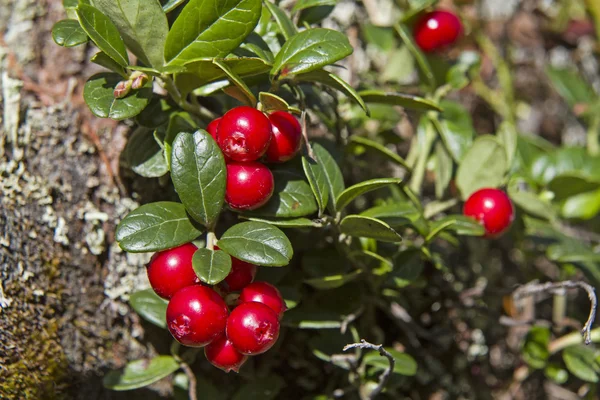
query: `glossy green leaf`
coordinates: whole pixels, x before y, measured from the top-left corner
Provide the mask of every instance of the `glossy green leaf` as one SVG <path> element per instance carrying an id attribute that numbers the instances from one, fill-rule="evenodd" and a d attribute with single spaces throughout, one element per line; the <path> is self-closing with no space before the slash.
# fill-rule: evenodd
<path id="1" fill-rule="evenodd" d="M 443 198 L 445 192 L 452 178 L 453 172 L 453 162 L 451 157 L 445 147 L 441 142 L 437 142 L 435 146 L 435 154 L 436 158 L 435 171 L 435 189 L 436 197 L 439 199 Z"/>
<path id="2" fill-rule="evenodd" d="M 165 329 L 167 328 L 166 317 L 166 312 L 168 301 L 158 296 L 153 289 L 146 289 L 144 290 L 138 291 L 131 294 L 129 299 L 129 303 L 134 310 L 145 320 L 157 326 Z"/>
<path id="3" fill-rule="evenodd" d="M 344 182 L 342 173 L 333 156 L 321 145 L 317 143 L 312 145 L 313 151 L 319 162 L 322 165 L 326 180 L 329 193 L 329 197 L 327 207 L 331 213 L 335 215 L 337 211 L 336 203 L 335 199 L 344 191 Z"/>
<path id="4" fill-rule="evenodd" d="M 257 24 L 260 17 L 262 4 L 261 0 L 190 0 L 181 12 L 168 33 L 165 46 L 165 57 L 169 65 L 183 65 L 191 61 L 205 58 L 224 57 L 239 46 L 252 31 Z"/>
<path id="5" fill-rule="evenodd" d="M 273 195 L 265 205 L 251 212 L 244 213 L 247 216 L 255 216 L 285 218 L 300 217 L 312 214 L 316 212 L 318 208 L 316 201 L 311 188 L 304 176 L 302 172 L 296 170 L 283 168 L 272 170 L 275 183 Z"/>
<path id="6" fill-rule="evenodd" d="M 554 193 L 554 200 L 559 201 L 564 200 L 576 195 L 596 190 L 600 188 L 600 181 L 592 181 L 578 172 L 574 171 L 568 173 L 562 174 L 555 177 L 548 183 L 548 189 Z"/>
<path id="7" fill-rule="evenodd" d="M 226 180 L 226 169 L 223 154 L 211 136 L 206 131 L 200 130 L 191 135 L 187 133 L 179 133 L 173 142 L 171 158 L 171 175 L 174 187 L 187 210 L 194 219 L 207 227 L 211 227 L 215 224 L 223 206 L 225 194 Z"/>
<path id="8" fill-rule="evenodd" d="M 239 223 L 228 229 L 222 236 L 218 243 L 219 248 L 236 258 L 253 264 L 265 266 L 284 266 L 288 264 L 293 255 L 293 249 L 289 240 L 283 232 L 274 226 L 261 222 L 250 221 Z"/>
<path id="9" fill-rule="evenodd" d="M 153 96 L 148 105 L 141 113 L 136 116 L 136 121 L 140 126 L 152 129 L 155 129 L 169 121 L 169 114 L 172 110 L 171 106 L 166 98 L 155 96 Z"/>
<path id="10" fill-rule="evenodd" d="M 318 70 L 327 65 L 332 64 L 346 57 L 351 54 L 353 50 L 346 35 L 338 31 L 322 28 L 313 28 L 296 34 L 288 40 L 277 54 L 275 58 L 273 67 L 270 74 L 274 77 L 283 78 L 293 75 Z"/>
<path id="11" fill-rule="evenodd" d="M 559 94 L 566 100 L 570 107 L 572 107 L 579 103 L 588 104 L 592 103 L 596 97 L 590 84 L 584 81 L 580 74 L 575 69 L 549 67 L 546 68 L 546 73 L 552 84 Z"/>
<path id="12" fill-rule="evenodd" d="M 274 60 L 274 56 L 269 46 L 263 38 L 255 32 L 252 32 L 245 40 L 238 49 L 234 50 L 233 54 L 235 54 L 241 57 L 257 57 L 263 60 L 263 61 L 271 66 Z"/>
<path id="13" fill-rule="evenodd" d="M 225 252 L 221 250 L 212 250 L 205 248 L 199 248 L 194 254 L 192 260 L 193 269 L 200 280 L 205 283 L 210 285 L 214 285 L 224 280 L 231 271 L 232 265 L 231 257 Z"/>
<path id="14" fill-rule="evenodd" d="M 354 280 L 359 277 L 363 272 L 359 270 L 346 274 L 340 274 L 325 276 L 320 277 L 316 278 L 305 279 L 303 282 L 317 289 L 323 290 L 336 288 L 340 287 L 349 282 Z"/>
<path id="15" fill-rule="evenodd" d="M 311 25 L 320 23 L 324 20 L 334 11 L 335 5 L 328 4 L 312 7 L 306 8 L 299 13 L 298 20 L 298 25 Z"/>
<path id="16" fill-rule="evenodd" d="M 537 217 L 548 219 L 553 219 L 556 213 L 554 211 L 551 204 L 547 201 L 541 198 L 537 194 L 522 187 L 525 183 L 516 177 L 509 181 L 507 192 L 511 200 L 519 207 L 528 213 Z"/>
<path id="17" fill-rule="evenodd" d="M 390 185 L 398 185 L 402 183 L 402 179 L 396 178 L 381 178 L 379 179 L 374 179 L 358 183 L 346 189 L 341 193 L 338 196 L 336 200 L 336 209 L 341 210 L 353 201 L 357 197 L 371 191 Z"/>
<path id="18" fill-rule="evenodd" d="M 167 13 L 171 12 L 172 11 L 180 5 L 184 3 L 187 0 L 168 0 L 162 7 L 164 12 Z"/>
<path id="19" fill-rule="evenodd" d="M 105 388 L 117 391 L 122 391 L 131 390 L 144 387 L 156 382 L 170 375 L 179 369 L 179 364 L 172 356 L 158 356 L 149 361 L 147 360 L 138 360 L 128 363 L 123 370 L 109 372 L 103 379 L 103 384 Z"/>
<path id="20" fill-rule="evenodd" d="M 445 230 L 450 230 L 455 232 L 460 235 L 477 236 L 482 236 L 486 233 L 484 227 L 477 221 L 469 217 L 458 215 L 449 215 L 432 223 L 431 231 L 426 240 L 430 240 Z"/>
<path id="21" fill-rule="evenodd" d="M 222 61 L 214 58 L 213 63 L 223 71 L 231 83 L 235 85 L 240 92 L 242 93 L 246 100 L 245 103 L 255 108 L 257 103 L 257 99 L 250 89 L 246 84 L 242 78 L 225 63 Z"/>
<path id="22" fill-rule="evenodd" d="M 109 18 L 96 8 L 81 2 L 76 10 L 80 25 L 83 29 L 96 45 L 102 51 L 119 64 L 124 67 L 128 66 L 129 60 L 124 42 L 120 35 L 118 30 Z"/>
<path id="23" fill-rule="evenodd" d="M 583 219 L 585 220 L 594 218 L 600 211 L 600 190 L 594 190 L 596 191 L 586 192 L 573 196 L 566 200 L 561 209 L 562 216 L 566 218 Z"/>
<path id="24" fill-rule="evenodd" d="M 401 157 L 395 152 L 389 149 L 383 145 L 370 139 L 360 136 L 354 135 L 350 137 L 350 142 L 363 146 L 376 151 L 380 153 L 392 161 L 404 167 L 405 168 L 409 168 L 405 160 Z"/>
<path id="25" fill-rule="evenodd" d="M 144 205 L 129 213 L 118 225 L 116 231 L 116 239 L 122 249 L 129 252 L 153 252 L 173 248 L 196 239 L 202 232 L 190 220 L 183 205 L 175 202 L 157 202 Z"/>
<path id="26" fill-rule="evenodd" d="M 477 138 L 472 146 L 464 156 L 459 166 L 456 176 L 456 183 L 461 193 L 463 199 L 467 198 L 474 192 L 484 187 L 491 188 L 499 187 L 503 183 L 505 174 L 508 168 L 505 149 L 493 136 L 485 135 Z"/>
<path id="27" fill-rule="evenodd" d="M 278 219 L 270 219 L 254 217 L 247 217 L 248 220 L 252 221 L 261 222 L 273 225 L 282 228 L 311 228 L 316 226 L 312 220 L 305 218 L 300 218 Z"/>
<path id="28" fill-rule="evenodd" d="M 289 326 L 300 329 L 314 329 L 318 330 L 329 329 L 339 329 L 341 326 L 343 317 L 338 313 L 320 308 L 314 307 L 306 307 L 301 305 L 301 306 L 289 311 L 285 313 L 282 322 L 283 325 Z"/>
<path id="29" fill-rule="evenodd" d="M 531 367 L 535 369 L 540 369 L 545 367 L 550 354 L 548 348 L 551 334 L 549 329 L 545 327 L 534 326 L 528 332 L 523 345 L 522 352 L 522 356 L 525 362 Z"/>
<path id="30" fill-rule="evenodd" d="M 460 162 L 465 154 L 472 144 L 475 132 L 470 114 L 463 106 L 457 103 L 448 101 L 444 101 L 440 104 L 444 111 L 440 119 L 431 119 L 441 136 L 448 151 L 456 162 Z"/>
<path id="31" fill-rule="evenodd" d="M 375 218 L 357 215 L 348 215 L 340 222 L 340 231 L 349 236 L 372 238 L 380 241 L 389 242 L 399 242 L 403 240 L 400 235 L 386 223 L 380 220 Z"/>
<path id="32" fill-rule="evenodd" d="M 259 100 L 261 104 L 263 112 L 278 111 L 288 111 L 289 105 L 284 99 L 274 94 L 267 92 L 259 92 Z"/>
<path id="33" fill-rule="evenodd" d="M 393 260 L 394 266 L 393 272 L 388 277 L 389 282 L 398 288 L 402 288 L 408 286 L 416 281 L 422 274 L 424 267 L 424 263 L 419 249 L 413 248 L 404 250 L 396 255 Z"/>
<path id="34" fill-rule="evenodd" d="M 281 33 L 287 41 L 297 33 L 297 29 L 291 20 L 284 11 L 279 8 L 279 7 L 269 0 L 265 0 L 264 4 L 276 22 L 278 26 Z"/>
<path id="35" fill-rule="evenodd" d="M 408 27 L 401 23 L 397 23 L 399 24 L 394 25 L 394 28 L 415 59 L 422 73 L 425 77 L 429 86 L 434 88 L 436 85 L 436 81 L 431 67 L 429 63 L 420 49 L 415 44 L 412 36 Z"/>
<path id="36" fill-rule="evenodd" d="M 150 130 L 143 128 L 137 128 L 129 139 L 124 151 L 127 163 L 134 172 L 141 176 L 150 178 L 164 176 L 168 171 L 168 167 L 165 159 L 163 150 L 157 142 Z"/>
<path id="37" fill-rule="evenodd" d="M 122 66 L 107 55 L 101 51 L 91 57 L 90 61 L 96 64 L 108 69 L 113 72 L 118 74 L 124 79 L 128 79 L 128 76 L 123 66 Z"/>
<path id="38" fill-rule="evenodd" d="M 584 381 L 594 383 L 598 382 L 598 373 L 600 373 L 600 364 L 599 355 L 597 349 L 580 345 L 574 345 L 566 348 L 562 353 L 563 359 L 568 370 L 575 376 Z"/>
<path id="39" fill-rule="evenodd" d="M 539 152 L 531 162 L 530 171 L 533 178 L 541 184 L 547 184 L 553 180 L 556 176 L 565 175 L 575 175 L 593 182 L 600 182 L 600 156 L 592 156 L 582 147 L 563 147 L 547 152 Z"/>
<path id="40" fill-rule="evenodd" d="M 437 104 L 434 101 L 412 95 L 400 93 L 393 93 L 376 90 L 365 90 L 358 93 L 366 103 L 376 103 L 400 106 L 404 108 L 425 111 L 442 111 L 442 108 Z"/>
<path id="41" fill-rule="evenodd" d="M 281 390 L 285 385 L 285 381 L 278 375 L 273 374 L 260 378 L 255 378 L 240 386 L 231 400 L 274 400 L 278 398 Z"/>
<path id="42" fill-rule="evenodd" d="M 101 118 L 110 118 L 116 120 L 121 120 L 133 117 L 137 115 L 147 106 L 152 95 L 152 86 L 151 82 L 139 90 L 133 90 L 125 97 L 120 99 L 114 98 L 114 90 L 117 84 L 122 80 L 121 76 L 111 73 L 101 73 L 93 76 L 85 83 L 83 95 L 84 99 L 93 114 Z"/>
<path id="43" fill-rule="evenodd" d="M 78 6 L 79 2 L 79 0 L 63 0 L 62 4 L 65 9 L 74 8 L 75 8 Z"/>
<path id="44" fill-rule="evenodd" d="M 546 255 L 550 260 L 563 263 L 595 262 L 600 262 L 600 252 L 595 252 L 586 244 L 573 240 L 563 241 L 549 246 L 546 251 Z"/>
<path id="45" fill-rule="evenodd" d="M 385 349 L 391 354 L 395 361 L 393 373 L 406 376 L 412 376 L 416 375 L 417 369 L 417 364 L 413 357 L 405 353 L 389 348 Z M 386 371 L 389 367 L 389 360 L 384 356 L 380 355 L 378 351 L 371 351 L 364 355 L 363 361 L 365 364 L 379 371 Z"/>
<path id="46" fill-rule="evenodd" d="M 361 215 L 380 219 L 387 223 L 394 228 L 400 227 L 412 224 L 421 218 L 420 212 L 416 209 L 412 203 L 408 202 L 401 203 L 395 203 L 378 206 L 368 209 L 362 212 Z"/>
<path id="47" fill-rule="evenodd" d="M 184 112 L 180 112 L 171 114 L 163 145 L 164 147 L 165 159 L 168 167 L 171 168 L 171 165 L 173 142 L 179 133 L 185 132 L 191 134 L 196 130 L 197 124 L 194 122 L 189 114 Z"/>
<path id="48" fill-rule="evenodd" d="M 335 6 L 336 4 L 336 0 L 298 0 L 294 5 L 292 12 L 296 12 L 304 10 L 312 7 L 329 6 Z"/>
<path id="49" fill-rule="evenodd" d="M 88 42 L 88 36 L 77 20 L 66 19 L 57 22 L 52 29 L 52 35 L 54 42 L 60 46 L 67 47 L 73 47 Z"/>
<path id="50" fill-rule="evenodd" d="M 304 171 L 310 186 L 317 202 L 319 214 L 322 214 L 329 200 L 329 191 L 327 177 L 323 168 L 320 163 L 316 160 L 304 155 L 302 158 L 302 163 Z"/>

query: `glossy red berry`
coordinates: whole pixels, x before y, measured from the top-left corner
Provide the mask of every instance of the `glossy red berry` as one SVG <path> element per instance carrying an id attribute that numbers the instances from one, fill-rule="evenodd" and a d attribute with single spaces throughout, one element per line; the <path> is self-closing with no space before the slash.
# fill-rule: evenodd
<path id="1" fill-rule="evenodd" d="M 250 355 L 254 355 L 263 353 L 270 349 L 275 343 L 279 337 L 280 324 L 276 314 L 272 309 L 262 303 L 254 302 L 250 302 L 241 304 L 234 309 L 227 320 L 227 326 L 226 330 L 227 336 L 237 350 L 243 354 Z"/>
<path id="2" fill-rule="evenodd" d="M 200 282 L 194 271 L 192 265 L 192 258 L 197 249 L 192 243 L 188 243 L 175 248 L 155 253 L 152 257 L 147 267 L 147 272 L 150 283 L 155 292 L 162 298 L 169 299 L 179 290 L 186 287 Z"/>
<path id="3" fill-rule="evenodd" d="M 508 229 L 514 219 L 514 210 L 512 202 L 506 193 L 498 189 L 488 188 L 484 188 L 473 193 L 466 201 L 463 208 L 463 214 L 476 219 L 484 226 L 487 237 L 494 237 L 498 236 Z"/>
<path id="4" fill-rule="evenodd" d="M 251 107 L 245 106 L 241 106 L 232 109 L 223 115 L 218 127 L 218 144 L 225 155 L 235 161 L 254 161 L 261 157 L 266 151 L 269 145 L 272 135 L 272 127 L 268 118 L 261 112 Z"/>
<path id="5" fill-rule="evenodd" d="M 249 284 L 253 282 L 257 272 L 257 266 L 253 264 L 245 262 L 231 256 L 232 266 L 231 271 L 225 279 L 226 286 L 220 285 L 225 291 L 239 291 Z M 219 246 L 214 246 L 214 250 L 219 250 Z"/>
<path id="6" fill-rule="evenodd" d="M 272 309 L 277 315 L 280 320 L 286 308 L 285 302 L 279 290 L 274 286 L 266 282 L 254 282 L 245 287 L 240 294 L 239 301 L 240 303 L 255 302 L 263 303 Z"/>
<path id="7" fill-rule="evenodd" d="M 276 163 L 288 161 L 296 155 L 300 148 L 302 136 L 302 129 L 299 122 L 292 114 L 282 111 L 275 111 L 268 116 L 272 126 L 272 138 L 266 153 L 266 162 Z"/>
<path id="8" fill-rule="evenodd" d="M 223 117 L 218 117 L 212 121 L 208 124 L 206 129 L 208 133 L 212 136 L 215 141 L 216 142 L 217 142 L 218 128 L 220 122 L 222 118 Z"/>
<path id="9" fill-rule="evenodd" d="M 179 290 L 171 299 L 167 307 L 166 317 L 168 329 L 176 340 L 185 345 L 195 347 L 200 347 L 206 345 L 216 338 L 224 333 L 229 310 L 223 299 L 211 288 L 200 285 L 194 285 Z"/>
<path id="10" fill-rule="evenodd" d="M 247 361 L 248 356 L 242 354 L 236 350 L 231 341 L 227 339 L 225 335 L 223 335 L 213 341 L 204 348 L 205 356 L 210 363 L 216 367 L 226 372 L 234 371 L 235 373 L 239 372 L 239 368 Z"/>
<path id="11" fill-rule="evenodd" d="M 462 24 L 458 17 L 450 11 L 436 10 L 425 14 L 417 21 L 414 27 L 413 33 L 415 41 L 420 48 L 425 52 L 431 52 L 439 50 L 456 42 L 462 33 L 463 29 Z"/>
<path id="12" fill-rule="evenodd" d="M 225 200 L 232 209 L 243 210 L 253 210 L 262 206 L 271 198 L 274 188 L 274 180 L 273 175 L 268 167 L 258 162 L 240 163 L 230 162 L 227 166 L 227 176 Z"/>

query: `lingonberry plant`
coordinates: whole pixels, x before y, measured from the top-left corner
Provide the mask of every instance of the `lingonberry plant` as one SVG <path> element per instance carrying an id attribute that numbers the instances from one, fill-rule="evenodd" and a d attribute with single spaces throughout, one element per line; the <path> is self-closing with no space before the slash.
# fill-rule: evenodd
<path id="1" fill-rule="evenodd" d="M 145 178 L 158 178 L 165 191 L 161 201 L 141 205 L 120 221 L 115 236 L 120 248 L 130 253 L 154 253 L 147 266 L 150 289 L 131 293 L 130 305 L 146 320 L 169 331 L 176 341 L 168 354 L 144 363 L 136 361 L 105 376 L 105 387 L 125 391 L 149 385 L 182 370 L 173 380 L 175 388 L 186 387 L 192 400 L 200 390 L 240 399 L 305 398 L 404 398 L 416 387 L 431 396 L 438 388 L 453 397 L 490 396 L 488 379 L 482 392 L 464 394 L 458 370 L 467 364 L 478 386 L 481 361 L 492 351 L 499 360 L 505 352 L 524 361 L 514 379 L 517 386 L 537 372 L 554 383 L 597 382 L 599 370 L 595 348 L 579 345 L 600 341 L 600 330 L 592 330 L 595 308 L 594 289 L 580 278 L 584 275 L 594 283 L 600 281 L 598 215 L 600 211 L 600 96 L 572 69 L 549 67 L 546 75 L 588 129 L 586 147 L 559 147 L 520 130 L 525 106 L 514 89 L 509 64 L 498 49 L 471 21 L 461 22 L 459 10 L 436 10 L 436 0 L 390 2 L 392 21 L 385 26 L 363 25 L 352 41 L 391 63 L 374 74 L 339 69 L 353 50 L 347 35 L 323 22 L 337 3 L 331 0 L 298 0 L 290 7 L 268 0 L 65 0 L 67 19 L 56 24 L 52 35 L 59 45 L 73 46 L 92 41 L 98 50 L 91 61 L 109 70 L 89 77 L 82 95 L 96 117 L 132 121 L 133 128 L 123 159 L 130 170 Z M 567 325 L 565 288 L 584 288 L 592 301 L 592 313 L 568 310 L 586 322 L 581 332 L 564 333 L 560 327 L 578 325 L 572 318 Z M 463 94 L 479 98 L 492 113 L 492 122 L 476 132 L 472 117 L 460 101 Z M 540 293 L 555 297 L 553 319 L 537 325 L 531 296 Z M 485 338 L 497 338 L 516 325 L 529 326 L 515 348 L 489 347 Z M 561 282 L 529 283 L 504 278 L 510 268 L 522 279 L 539 279 L 542 269 Z M 410 61 L 414 73 L 396 77 L 398 59 Z M 193 363 L 202 346 L 208 363 Z M 461 34 L 471 51 L 456 47 Z M 521 315 L 525 299 L 531 314 Z M 497 79 L 483 79 L 494 68 Z M 308 377 L 293 382 L 301 371 Z M 385 57 L 393 50 L 402 57 Z"/>

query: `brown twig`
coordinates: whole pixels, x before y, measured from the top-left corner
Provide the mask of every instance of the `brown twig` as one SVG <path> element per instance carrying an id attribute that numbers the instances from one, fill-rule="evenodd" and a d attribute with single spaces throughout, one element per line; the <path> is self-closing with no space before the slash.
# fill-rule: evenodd
<path id="1" fill-rule="evenodd" d="M 188 392 L 189 394 L 189 400 L 197 400 L 197 395 L 196 391 L 197 383 L 195 375 L 190 367 L 187 363 L 181 361 L 180 366 L 182 370 L 183 370 L 187 377 L 189 382 Z"/>
<path id="2" fill-rule="evenodd" d="M 592 341 L 591 334 L 591 328 L 596 316 L 597 300 L 594 287 L 582 281 L 564 281 L 562 282 L 552 282 L 542 283 L 532 282 L 522 286 L 513 292 L 513 298 L 516 300 L 526 297 L 545 292 L 555 293 L 564 289 L 577 288 L 581 288 L 587 292 L 591 305 L 589 316 L 581 331 L 585 344 L 589 345 Z"/>
<path id="3" fill-rule="evenodd" d="M 346 345 L 343 349 L 345 351 L 355 348 L 368 349 L 375 350 L 379 352 L 379 354 L 387 358 L 389 362 L 389 367 L 380 375 L 379 382 L 378 386 L 369 394 L 369 399 L 375 399 L 382 391 L 385 387 L 388 381 L 395 366 L 395 360 L 393 356 L 381 345 L 375 345 L 371 343 L 367 342 L 362 338 L 360 343 L 355 343 Z"/>

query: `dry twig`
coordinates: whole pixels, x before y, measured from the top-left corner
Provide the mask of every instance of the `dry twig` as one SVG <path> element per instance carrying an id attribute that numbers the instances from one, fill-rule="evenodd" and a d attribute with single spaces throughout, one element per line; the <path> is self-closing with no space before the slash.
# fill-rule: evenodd
<path id="1" fill-rule="evenodd" d="M 378 385 L 369 396 L 369 399 L 375 399 L 382 391 L 385 387 L 388 381 L 395 366 L 395 360 L 393 356 L 381 345 L 375 345 L 371 343 L 367 342 L 362 338 L 360 343 L 355 343 L 346 345 L 343 349 L 343 352 L 354 348 L 369 349 L 378 351 L 381 355 L 387 358 L 389 362 L 389 366 L 380 376 Z"/>

